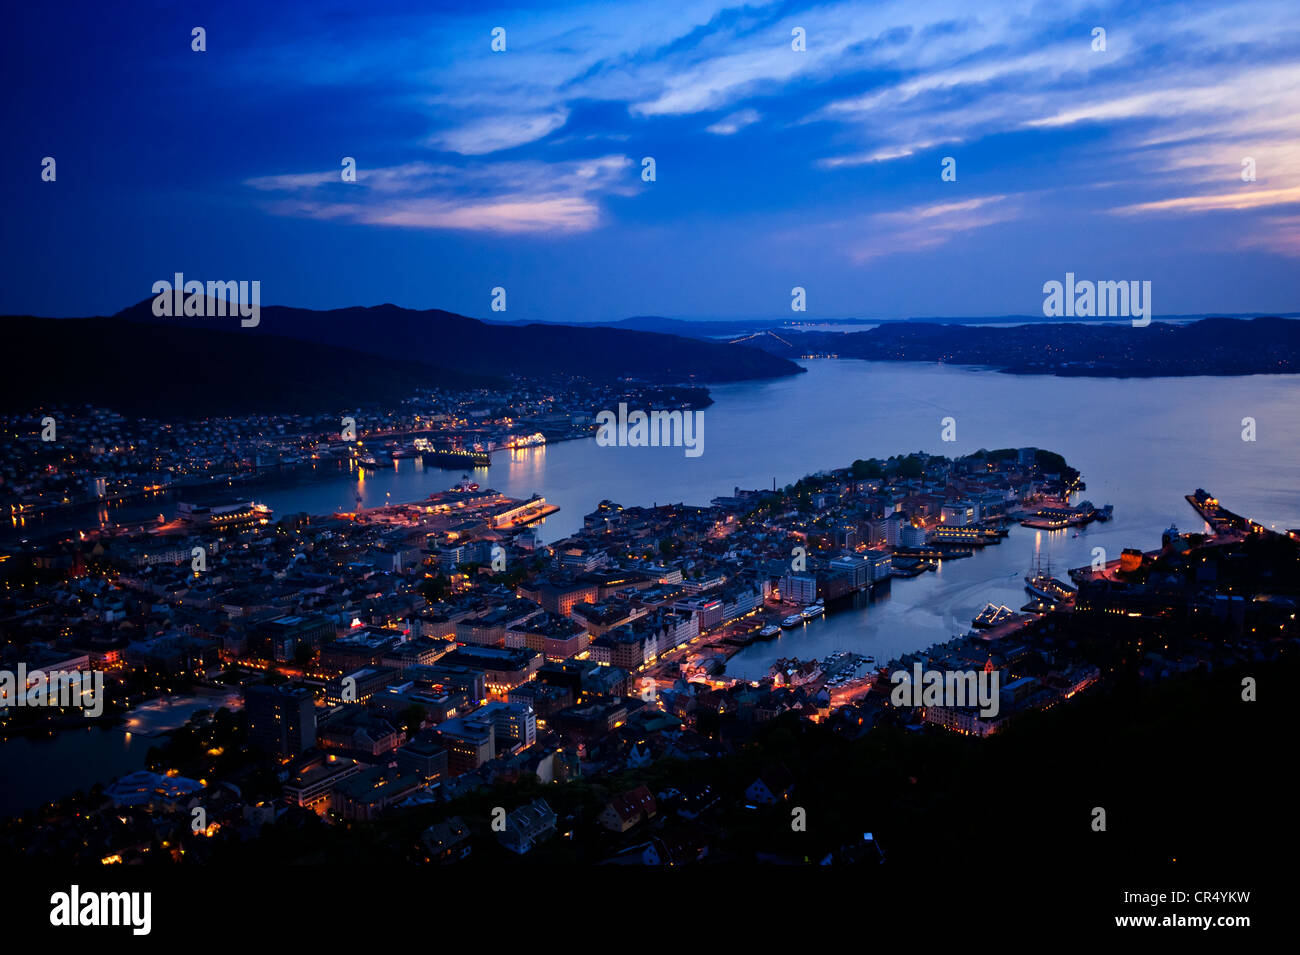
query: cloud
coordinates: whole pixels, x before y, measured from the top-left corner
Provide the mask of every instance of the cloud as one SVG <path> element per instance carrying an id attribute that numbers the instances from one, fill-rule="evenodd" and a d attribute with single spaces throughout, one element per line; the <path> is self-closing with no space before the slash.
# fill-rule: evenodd
<path id="1" fill-rule="evenodd" d="M 1270 217 L 1265 220 L 1266 228 L 1237 236 L 1236 243 L 1238 247 L 1246 249 L 1260 249 L 1275 254 L 1292 258 L 1300 258 L 1300 215 L 1287 217 Z"/>
<path id="2" fill-rule="evenodd" d="M 919 151 L 931 148 L 939 144 L 932 141 L 921 141 L 903 145 L 889 146 L 870 151 L 846 155 L 827 157 L 818 160 L 816 166 L 828 169 L 856 166 L 885 162 L 912 156 Z"/>
<path id="3" fill-rule="evenodd" d="M 1249 188 L 1243 182 L 1241 190 L 1224 193 L 1187 196 L 1125 206 L 1112 210 L 1115 214 L 1130 215 L 1157 212 L 1198 212 L 1257 209 L 1273 206 L 1300 203 L 1300 185 L 1285 188 L 1257 190 Z"/>
<path id="4" fill-rule="evenodd" d="M 756 109 L 747 108 L 731 114 L 706 127 L 706 131 L 718 135 L 731 135 L 746 127 L 758 122 L 761 118 Z"/>
<path id="5" fill-rule="evenodd" d="M 846 251 L 853 262 L 860 264 L 892 254 L 927 251 L 943 246 L 962 234 L 1016 218 L 1019 214 L 1019 206 L 1006 195 L 991 195 L 954 202 L 924 204 L 871 216 L 860 230 L 870 237 L 850 244 Z"/>
<path id="6" fill-rule="evenodd" d="M 633 161 L 627 156 L 609 155 L 553 164 L 530 161 L 480 163 L 464 168 L 446 164 L 416 163 L 377 169 L 358 167 L 356 183 L 344 183 L 337 171 L 255 177 L 245 184 L 260 191 L 292 194 L 266 204 L 270 213 L 288 217 L 349 221 L 367 225 L 517 234 L 590 231 L 603 222 L 599 197 L 609 195 L 630 195 L 640 182 L 629 171 Z"/>
<path id="7" fill-rule="evenodd" d="M 434 148 L 470 156 L 478 156 L 516 147 L 542 139 L 564 126 L 569 116 L 568 110 L 560 108 L 543 113 L 533 114 L 512 114 L 482 118 L 435 133 L 429 137 L 428 144 Z"/>
<path id="8" fill-rule="evenodd" d="M 369 205 L 360 203 L 291 203 L 281 207 L 282 214 L 319 219 L 345 219 L 364 224 L 410 228 L 476 231 L 516 234 L 539 232 L 578 232 L 590 230 L 600 223 L 600 210 L 596 204 L 582 197 L 539 198 L 527 196 L 506 196 L 493 201 L 457 201 L 433 199 L 419 199 L 396 202 L 388 201 Z"/>
<path id="9" fill-rule="evenodd" d="M 857 266 L 891 255 L 934 251 L 965 234 L 1021 217 L 1023 194 L 973 197 L 951 202 L 937 202 L 916 204 L 898 209 L 861 216 L 847 216 L 810 226 L 799 226 L 778 237 L 785 242 L 798 244 L 811 249 L 834 249 Z"/>
<path id="10" fill-rule="evenodd" d="M 475 13 L 426 16 L 414 11 L 370 27 L 364 43 L 349 44 L 346 30 L 330 31 L 314 56 L 310 30 L 294 58 L 273 51 L 250 67 L 307 83 L 360 82 L 375 74 L 402 78 L 385 96 L 425 126 L 390 166 L 388 186 L 371 176 L 369 203 L 387 188 L 396 196 L 412 191 L 409 175 L 438 178 L 437 194 L 413 193 L 434 203 L 417 215 L 386 218 L 502 230 L 515 208 L 529 229 L 596 227 L 613 184 L 583 189 L 574 158 L 621 140 L 635 142 L 662 135 L 674 119 L 709 113 L 709 123 L 690 127 L 690 136 L 730 137 L 746 129 L 745 149 L 798 127 L 801 147 L 782 152 L 778 173 L 814 190 L 818 176 L 840 183 L 861 167 L 915 164 L 931 151 L 956 152 L 1013 136 L 1060 172 L 1051 188 L 1063 193 L 1108 184 L 1121 198 L 1115 212 L 1126 215 L 1255 210 L 1289 203 L 1300 184 L 1300 154 L 1293 131 L 1300 126 L 1300 28 L 1283 0 L 1159 2 L 1136 9 L 1107 0 L 1013 0 L 973 6 L 960 0 L 801 3 L 784 0 L 685 0 L 668 8 L 648 0 L 633 0 L 614 9 L 595 4 L 511 12 L 507 53 L 492 54 L 485 22 Z M 333 182 L 329 174 L 308 174 L 304 183 L 283 175 L 249 182 L 260 191 L 294 191 Z M 497 165 L 527 179 L 510 186 L 472 162 L 506 152 L 531 166 Z M 1244 155 L 1259 159 L 1261 181 L 1249 196 L 1229 182 Z M 443 175 L 417 166 L 432 149 L 453 171 Z M 992 198 L 981 208 L 951 215 L 989 216 L 1006 205 Z M 791 50 L 791 30 L 798 25 L 807 33 L 807 51 Z M 1092 49 L 1094 25 L 1107 28 L 1107 50 Z M 908 243 L 934 243 L 938 236 L 908 233 Z M 723 141 L 699 148 L 725 151 Z M 996 157 L 983 167 L 997 173 Z"/>

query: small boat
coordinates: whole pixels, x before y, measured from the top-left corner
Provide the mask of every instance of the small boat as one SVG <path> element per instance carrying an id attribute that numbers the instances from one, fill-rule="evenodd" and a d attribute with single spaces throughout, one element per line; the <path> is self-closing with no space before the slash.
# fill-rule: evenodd
<path id="1" fill-rule="evenodd" d="M 780 627 L 774 624 L 770 624 L 763 627 L 759 632 L 759 637 L 763 639 L 769 639 L 780 633 Z"/>
<path id="2" fill-rule="evenodd" d="M 793 628 L 798 626 L 804 622 L 804 617 L 800 614 L 796 613 L 789 616 L 784 619 L 781 624 L 781 628 Z"/>
<path id="3" fill-rule="evenodd" d="M 825 608 L 821 601 L 817 601 L 804 609 L 801 613 L 802 618 L 808 620 L 812 619 L 824 613 Z"/>

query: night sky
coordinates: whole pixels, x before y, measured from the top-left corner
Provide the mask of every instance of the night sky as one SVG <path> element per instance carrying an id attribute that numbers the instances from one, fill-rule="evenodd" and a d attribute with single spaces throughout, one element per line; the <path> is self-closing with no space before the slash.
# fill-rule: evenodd
<path id="1" fill-rule="evenodd" d="M 211 4 L 15 4 L 6 13 L 0 173 L 0 312 L 51 315 L 109 314 L 151 295 L 152 283 L 182 271 L 188 278 L 261 280 L 263 303 L 324 308 L 389 302 L 492 318 L 591 321 L 641 315 L 790 318 L 790 288 L 807 288 L 808 318 L 1041 314 L 1043 282 L 1065 278 L 1151 280 L 1155 314 L 1300 310 L 1300 21 L 1295 0 L 1210 3 L 785 3 L 661 2 L 572 4 L 223 2 Z M 508 289 L 508 314 L 489 311 L 492 287 Z M 356 158 L 357 182 L 342 182 L 342 158 Z M 642 157 L 655 158 L 657 181 L 642 182 Z M 191 50 L 193 27 L 206 29 L 206 52 Z M 41 181 L 45 156 L 56 159 L 57 181 Z M 943 157 L 956 159 L 956 181 L 941 180 Z M 491 50 L 493 28 L 505 28 L 506 52 Z M 1256 181 L 1242 181 L 1243 158 L 1255 159 Z M 806 51 L 791 49 L 793 29 L 803 28 Z M 1094 50 L 1093 27 L 1105 28 L 1105 51 Z"/>

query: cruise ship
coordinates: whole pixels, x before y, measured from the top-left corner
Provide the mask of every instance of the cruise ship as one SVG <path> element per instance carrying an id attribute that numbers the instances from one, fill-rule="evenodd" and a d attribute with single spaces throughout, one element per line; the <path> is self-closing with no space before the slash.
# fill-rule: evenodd
<path id="1" fill-rule="evenodd" d="M 805 608 L 801 613 L 801 617 L 806 620 L 812 619 L 824 613 L 825 608 L 823 602 L 819 600 Z"/>
<path id="2" fill-rule="evenodd" d="M 787 629 L 796 627 L 804 622 L 804 618 L 801 614 L 797 613 L 789 616 L 784 619 L 781 624 L 782 627 Z"/>
<path id="3" fill-rule="evenodd" d="M 759 639 L 770 639 L 780 633 L 780 627 L 774 624 L 770 624 L 763 627 L 759 632 Z"/>

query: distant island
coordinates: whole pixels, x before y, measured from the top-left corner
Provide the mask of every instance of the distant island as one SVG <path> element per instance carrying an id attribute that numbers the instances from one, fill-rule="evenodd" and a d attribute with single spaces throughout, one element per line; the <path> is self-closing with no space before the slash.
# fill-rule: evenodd
<path id="1" fill-rule="evenodd" d="M 1047 323 L 1006 327 L 981 327 L 902 322 L 886 324 L 866 331 L 844 333 L 783 331 L 779 337 L 769 334 L 747 340 L 746 345 L 778 355 L 794 356 L 816 354 L 876 361 L 908 361 L 977 365 L 1012 374 L 1044 374 L 1072 377 L 1167 377 L 1200 375 L 1221 376 L 1300 373 L 1300 321 L 1275 317 L 1249 319 L 1209 318 L 1185 324 L 1153 322 L 1146 328 L 1123 324 Z"/>

